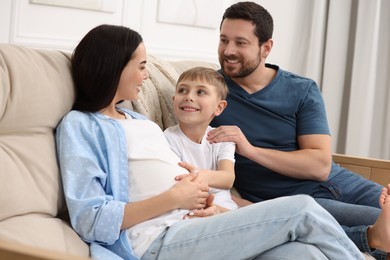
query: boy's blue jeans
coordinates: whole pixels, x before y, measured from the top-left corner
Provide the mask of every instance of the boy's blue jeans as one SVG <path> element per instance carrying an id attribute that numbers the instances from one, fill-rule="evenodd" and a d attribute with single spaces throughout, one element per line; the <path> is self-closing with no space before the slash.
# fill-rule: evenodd
<path id="1" fill-rule="evenodd" d="M 360 250 L 371 254 L 377 259 L 386 259 L 387 253 L 379 250 L 371 251 L 368 245 L 367 238 L 367 230 L 368 226 L 373 225 L 377 219 L 381 211 L 379 204 L 379 197 L 383 187 L 377 183 L 367 180 L 359 175 L 344 169 L 342 172 L 330 180 L 324 183 L 310 195 L 334 217 L 344 229 L 351 240 L 357 245 Z"/>
<path id="2" fill-rule="evenodd" d="M 331 215 L 307 195 L 296 195 L 298 196 L 285 197 L 258 203 L 242 208 L 214 216 L 180 221 L 165 230 L 152 244 L 141 259 L 145 260 L 158 259 L 213 259 L 285 259 L 363 259 L 362 254 Z"/>

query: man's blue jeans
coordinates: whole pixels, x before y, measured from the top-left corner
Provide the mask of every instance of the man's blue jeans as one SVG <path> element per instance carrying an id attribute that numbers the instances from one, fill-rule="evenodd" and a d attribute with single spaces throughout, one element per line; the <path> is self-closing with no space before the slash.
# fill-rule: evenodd
<path id="1" fill-rule="evenodd" d="M 266 201 L 214 216 L 180 221 L 165 230 L 152 244 L 141 259 L 145 260 L 160 259 L 206 259 L 269 259 L 363 259 L 362 254 L 331 215 L 307 195 L 298 195 L 296 196 L 284 197 Z"/>
<path id="2" fill-rule="evenodd" d="M 334 217 L 344 229 L 351 240 L 357 245 L 359 249 L 372 255 L 377 259 L 386 259 L 387 253 L 379 250 L 371 251 L 368 245 L 367 238 L 367 227 L 374 224 L 381 211 L 379 204 L 379 197 L 383 187 L 377 183 L 367 180 L 359 175 L 344 169 L 342 172 L 330 180 L 324 183 L 310 195 Z"/>

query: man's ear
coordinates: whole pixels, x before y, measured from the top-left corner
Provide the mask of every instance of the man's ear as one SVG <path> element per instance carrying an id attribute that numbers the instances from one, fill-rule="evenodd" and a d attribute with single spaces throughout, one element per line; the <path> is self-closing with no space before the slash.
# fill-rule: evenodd
<path id="1" fill-rule="evenodd" d="M 225 100 L 220 100 L 218 104 L 215 112 L 214 113 L 215 116 L 219 116 L 223 111 L 225 109 L 227 105 L 227 101 Z"/>
<path id="2" fill-rule="evenodd" d="M 273 46 L 273 40 L 271 39 L 267 40 L 269 41 L 264 42 L 262 46 L 261 46 L 263 49 L 261 53 L 263 59 L 267 58 L 271 51 Z"/>
<path id="3" fill-rule="evenodd" d="M 175 97 L 176 96 L 172 96 L 172 101 L 174 101 Z"/>

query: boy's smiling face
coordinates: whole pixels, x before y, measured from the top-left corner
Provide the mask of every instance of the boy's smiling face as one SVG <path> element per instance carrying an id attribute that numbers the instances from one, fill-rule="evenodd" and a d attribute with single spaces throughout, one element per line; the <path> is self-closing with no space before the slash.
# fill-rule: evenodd
<path id="1" fill-rule="evenodd" d="M 203 80 L 199 79 L 194 81 L 190 80 L 184 80 L 178 83 L 175 94 L 173 97 L 173 105 L 176 118 L 183 124 L 192 124 L 196 125 L 203 124 L 208 125 L 214 117 L 220 114 L 226 106 L 226 101 L 221 99 L 219 96 L 215 86 L 209 84 Z"/>

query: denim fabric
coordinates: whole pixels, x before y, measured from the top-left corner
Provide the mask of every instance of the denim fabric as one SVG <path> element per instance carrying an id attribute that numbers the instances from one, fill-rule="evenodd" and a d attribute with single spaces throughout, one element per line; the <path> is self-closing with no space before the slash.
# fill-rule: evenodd
<path id="1" fill-rule="evenodd" d="M 184 220 L 174 224 L 156 239 L 141 258 L 145 260 L 160 259 L 213 259 L 266 259 L 274 255 L 278 255 L 280 259 L 363 259 L 362 254 L 345 233 L 334 218 L 311 198 L 305 195 L 298 195 L 289 197 L 284 197 L 255 204 L 211 217 Z M 290 242 L 299 243 L 295 248 Z"/>
<path id="2" fill-rule="evenodd" d="M 288 242 L 284 244 L 271 249 L 263 253 L 259 256 L 253 259 L 256 260 L 288 260 L 292 259 L 297 260 L 301 259 L 308 260 L 329 260 L 316 246 L 308 244 L 297 242 Z"/>
<path id="3" fill-rule="evenodd" d="M 360 226 L 366 226 L 373 225 L 377 219 L 381 211 L 381 210 L 375 207 L 371 207 L 369 206 L 352 204 L 339 201 L 331 199 L 315 198 L 318 204 L 319 204 L 323 207 L 337 220 L 340 225 L 349 227 Z"/>
<path id="4" fill-rule="evenodd" d="M 330 180 L 324 183 L 310 195 L 334 217 L 344 229 L 348 236 L 357 246 L 361 250 L 368 253 L 378 259 L 386 259 L 387 253 L 380 250 L 373 250 L 369 248 L 367 238 L 367 230 L 368 226 L 373 225 L 377 219 L 381 211 L 379 204 L 379 196 L 383 187 L 376 183 L 368 180 L 344 168 L 343 171 Z"/>
<path id="5" fill-rule="evenodd" d="M 327 181 L 322 183 L 317 189 L 313 191 L 310 195 L 315 198 L 327 198 L 337 200 L 342 202 L 360 205 L 364 205 L 372 207 L 380 208 L 379 203 L 379 196 L 383 187 L 376 183 L 366 179 L 361 176 L 346 169 L 342 169 L 342 171 L 331 179 Z"/>

